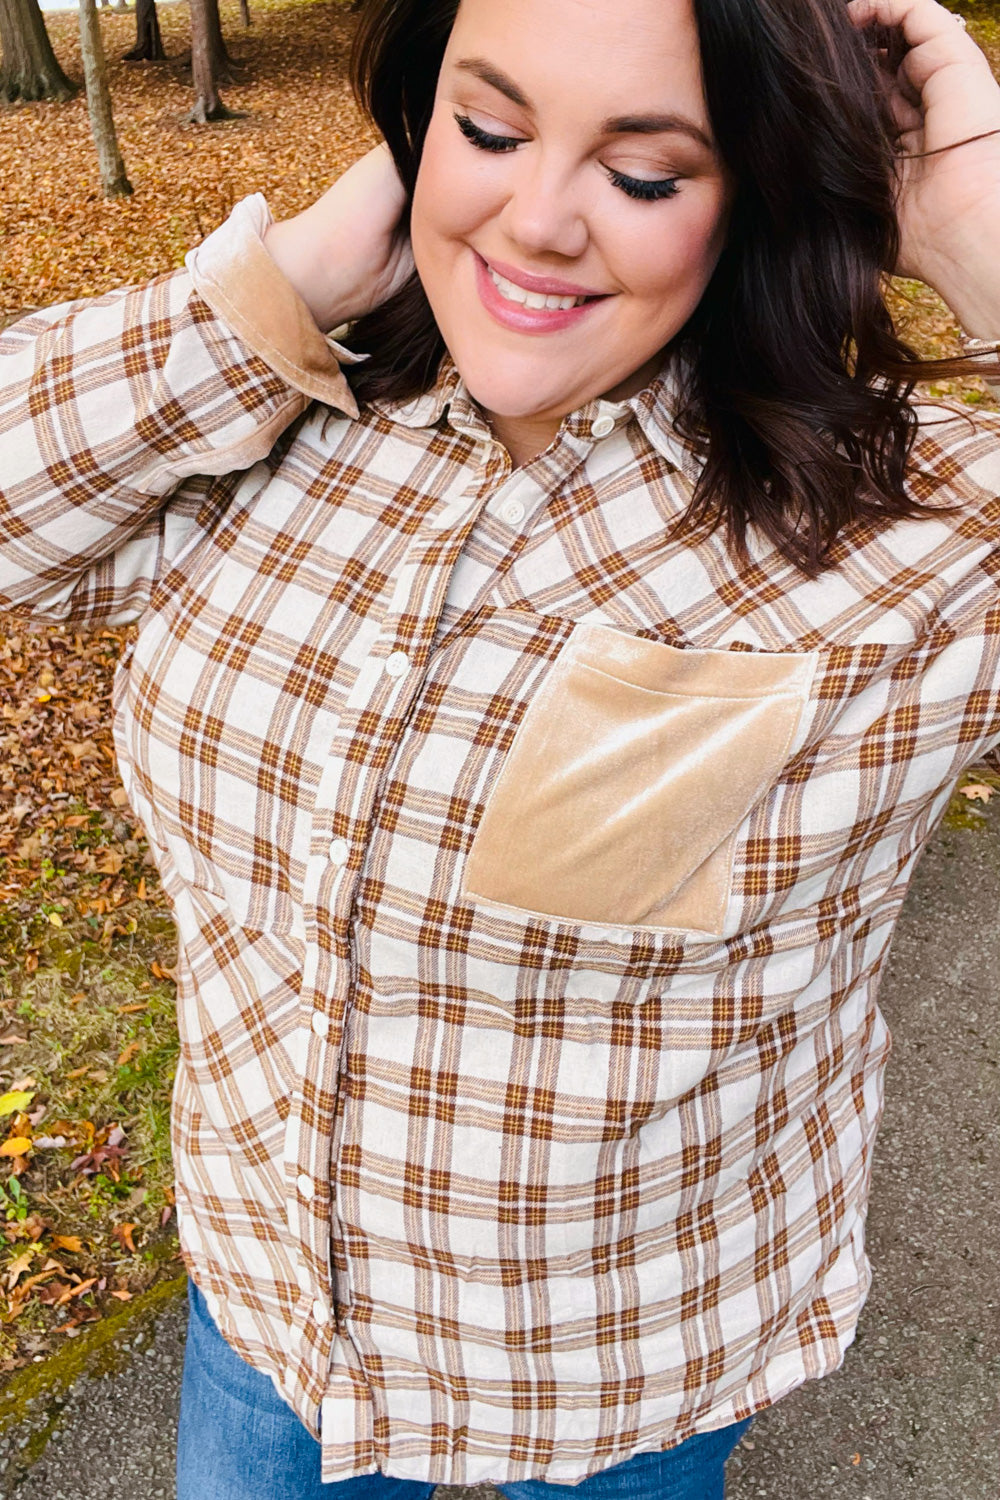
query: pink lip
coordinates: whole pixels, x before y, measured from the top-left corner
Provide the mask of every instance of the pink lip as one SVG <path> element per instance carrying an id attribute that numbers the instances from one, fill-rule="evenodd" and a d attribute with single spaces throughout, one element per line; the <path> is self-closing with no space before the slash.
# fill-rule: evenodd
<path id="1" fill-rule="evenodd" d="M 476 282 L 479 295 L 485 309 L 499 325 L 515 332 L 529 334 L 555 333 L 571 327 L 590 314 L 604 299 L 603 294 L 596 294 L 598 300 L 589 301 L 568 309 L 532 309 L 504 298 L 491 277 L 486 263 L 481 256 L 474 252 Z M 541 287 L 529 285 L 523 274 L 519 272 L 517 284 L 522 285 L 529 291 L 541 291 L 546 295 L 575 296 L 590 296 L 594 294 L 573 289 L 565 290 L 565 284 L 536 278 L 544 283 Z M 499 275 L 506 276 L 506 272 L 499 263 L 492 262 Z M 514 275 L 506 278 L 514 281 Z"/>
<path id="2" fill-rule="evenodd" d="M 495 259 L 485 262 L 503 278 L 510 281 L 527 291 L 547 295 L 583 297 L 599 297 L 608 295 L 597 290 L 549 277 L 536 275 Z"/>

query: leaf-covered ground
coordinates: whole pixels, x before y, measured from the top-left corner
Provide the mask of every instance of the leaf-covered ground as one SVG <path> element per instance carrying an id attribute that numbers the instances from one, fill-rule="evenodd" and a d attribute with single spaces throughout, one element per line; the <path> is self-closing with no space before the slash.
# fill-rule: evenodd
<path id="1" fill-rule="evenodd" d="M 124 633 L 31 627 L 0 617 L 0 1373 L 37 1359 L 157 1279 L 177 1274 L 168 1125 L 170 1088 L 177 1047 L 172 976 L 174 933 L 153 866 L 118 781 L 109 731 L 109 685 Z M 305 205 L 372 140 L 351 103 L 344 73 L 353 18 L 332 0 L 251 0 L 254 26 L 244 32 L 235 6 L 222 6 L 230 49 L 244 64 L 223 97 L 247 118 L 203 128 L 182 123 L 191 95 L 181 56 L 188 46 L 186 5 L 159 6 L 168 62 L 132 65 L 116 61 L 134 40 L 134 15 L 101 10 L 121 145 L 136 194 L 110 204 L 101 197 L 84 102 L 0 109 L 0 323 L 28 308 L 109 289 L 176 266 L 242 195 L 261 189 L 279 217 Z M 910 339 L 929 354 L 957 352 L 957 329 L 940 301 L 916 283 L 899 283 L 893 291 L 895 312 Z M 47 17 L 56 52 L 72 77 L 81 77 L 75 13 Z M 972 823 L 997 781 L 984 775 L 957 804 Z M 992 13 L 981 3 L 967 7 L 979 35 L 1000 53 Z M 947 388 L 973 403 L 990 398 L 971 381 Z"/>
<path id="2" fill-rule="evenodd" d="M 84 99 L 0 110 L 0 203 L 3 215 L 3 248 L 0 260 L 0 314 L 98 292 L 181 265 L 185 252 L 223 219 L 233 203 L 246 194 L 263 190 L 276 216 L 283 217 L 310 202 L 372 139 L 352 104 L 344 67 L 354 20 L 343 6 L 324 0 L 298 0 L 294 5 L 251 0 L 252 28 L 241 27 L 236 6 L 223 0 L 223 23 L 230 51 L 242 64 L 237 81 L 223 89 L 224 102 L 247 118 L 203 127 L 182 123 L 193 99 L 182 55 L 189 49 L 187 4 L 163 3 L 158 6 L 168 61 L 132 65 L 117 60 L 134 43 L 135 15 L 100 10 L 120 145 L 135 192 L 130 199 L 107 201 L 102 196 Z M 59 59 L 72 78 L 82 79 L 75 12 L 49 14 L 46 21 Z"/>
<path id="3" fill-rule="evenodd" d="M 0 1372 L 41 1357 L 80 1328 L 178 1267 L 172 1208 L 168 1102 L 177 1046 L 172 975 L 174 932 L 156 875 L 116 774 L 109 724 L 110 679 L 125 633 L 34 627 L 0 618 Z M 168 62 L 136 65 L 116 61 L 134 40 L 134 13 L 101 12 L 120 140 L 135 192 L 128 201 L 106 202 L 101 195 L 84 100 L 0 110 L 0 324 L 26 309 L 101 291 L 175 267 L 243 194 L 261 190 L 279 217 L 313 199 L 373 139 L 350 100 L 344 70 L 353 19 L 335 3 L 262 4 L 252 0 L 253 27 L 243 30 L 235 5 L 222 10 L 230 50 L 244 64 L 223 97 L 247 118 L 203 128 L 182 123 L 192 99 L 182 57 L 188 45 L 186 4 L 159 6 Z M 56 53 L 71 76 L 81 78 L 75 12 L 47 16 Z"/>

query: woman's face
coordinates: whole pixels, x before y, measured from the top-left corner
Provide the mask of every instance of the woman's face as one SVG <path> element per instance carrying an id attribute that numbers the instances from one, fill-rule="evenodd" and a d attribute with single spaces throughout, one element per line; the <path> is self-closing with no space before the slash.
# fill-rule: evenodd
<path id="1" fill-rule="evenodd" d="M 600 394 L 620 399 L 642 388 L 658 367 L 661 350 L 684 324 L 702 296 L 723 246 L 729 195 L 728 179 L 714 145 L 702 88 L 698 39 L 690 0 L 462 0 L 445 55 L 413 202 L 412 235 L 416 265 L 444 340 L 473 397 L 494 417 L 556 430 L 563 416 Z"/>

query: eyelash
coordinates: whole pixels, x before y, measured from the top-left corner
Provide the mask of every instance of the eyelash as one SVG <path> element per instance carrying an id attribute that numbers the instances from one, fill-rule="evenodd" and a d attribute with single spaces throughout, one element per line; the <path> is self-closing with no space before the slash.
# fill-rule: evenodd
<path id="1" fill-rule="evenodd" d="M 647 180 L 634 178 L 610 169 L 606 169 L 613 185 L 635 201 L 661 201 L 675 196 L 679 191 L 676 179 Z M 484 130 L 473 122 L 469 116 L 456 112 L 454 117 L 460 131 L 470 143 L 479 149 L 499 154 L 514 151 L 522 142 L 517 138 L 497 135 Z"/>

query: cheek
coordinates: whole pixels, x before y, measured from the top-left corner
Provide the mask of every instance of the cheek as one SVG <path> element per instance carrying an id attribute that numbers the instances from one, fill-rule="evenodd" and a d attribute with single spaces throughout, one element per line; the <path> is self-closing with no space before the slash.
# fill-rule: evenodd
<path id="1" fill-rule="evenodd" d="M 435 115 L 428 130 L 415 189 L 411 215 L 411 237 L 418 270 L 424 276 L 424 262 L 429 269 L 431 262 L 447 252 L 447 242 L 463 240 L 496 210 L 485 164 L 479 164 L 460 137 L 451 120 Z"/>
<path id="2" fill-rule="evenodd" d="M 634 273 L 625 281 L 640 302 L 660 304 L 666 312 L 682 304 L 692 311 L 712 275 L 724 242 L 724 214 L 717 201 L 664 204 L 663 227 L 651 234 L 647 225 L 641 233 L 637 227 L 630 237 L 627 254 Z"/>

